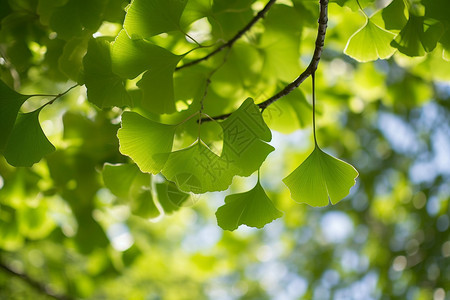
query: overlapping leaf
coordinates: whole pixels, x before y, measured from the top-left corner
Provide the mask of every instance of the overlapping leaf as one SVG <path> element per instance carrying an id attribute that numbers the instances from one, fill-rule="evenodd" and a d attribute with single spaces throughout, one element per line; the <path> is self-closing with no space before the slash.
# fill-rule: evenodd
<path id="1" fill-rule="evenodd" d="M 368 17 L 366 23 L 366 24 L 350 37 L 344 50 L 344 53 L 361 62 L 373 61 L 379 58 L 381 59 L 385 59 L 391 56 L 395 52 L 395 48 L 391 47 L 390 43 L 394 39 L 395 35 L 373 23 Z"/>
<path id="2" fill-rule="evenodd" d="M 258 181 L 254 188 L 247 192 L 229 195 L 225 199 L 225 205 L 221 206 L 217 211 L 216 214 L 218 225 L 223 229 L 233 231 L 243 224 L 252 227 L 262 228 L 268 223 L 282 216 L 282 213 L 274 206 L 272 202 L 266 194 L 259 181 Z"/>
<path id="3" fill-rule="evenodd" d="M 29 97 L 29 96 L 19 94 L 7 86 L 4 82 L 0 80 L 0 150 L 3 150 L 5 147 L 12 130 L 18 114 L 19 110 L 22 105 Z"/>
<path id="4" fill-rule="evenodd" d="M 166 32 L 178 30 L 179 26 L 180 18 L 188 0 L 134 0 L 128 9 L 126 17 L 125 16 L 124 27 L 127 32 L 133 39 L 146 38 Z"/>
<path id="5" fill-rule="evenodd" d="M 39 123 L 39 114 L 42 108 L 41 108 L 32 112 L 24 114 L 20 113 L 18 116 L 13 129 L 7 143 L 4 153 L 6 160 L 12 165 L 18 167 L 31 167 L 34 163 L 38 162 L 46 155 L 54 151 L 55 147 L 51 144 L 45 135 Z"/>
<path id="6" fill-rule="evenodd" d="M 186 200 L 188 199 L 190 195 L 180 191 L 175 184 L 166 181 L 155 183 L 156 193 L 152 193 L 152 179 L 150 174 L 141 172 L 136 164 L 105 164 L 102 173 L 103 178 L 105 185 L 113 194 L 122 199 L 129 201 L 131 212 L 136 215 L 146 218 L 157 218 L 161 213 L 161 209 L 166 213 L 171 213 L 179 209 Z M 157 200 L 153 197 L 157 194 Z M 160 205 L 159 209 L 157 205 L 157 201 Z"/>
<path id="7" fill-rule="evenodd" d="M 273 147 L 266 143 L 270 141 L 272 137 L 270 129 L 268 128 L 263 119 L 260 111 L 251 98 L 247 98 L 244 102 L 233 114 L 220 124 L 223 130 L 223 148 L 221 158 L 234 166 L 236 170 L 236 175 L 244 176 L 248 176 L 258 169 L 269 153 L 273 151 Z"/>
<path id="8" fill-rule="evenodd" d="M 409 56 L 422 56 L 434 49 L 442 34 L 444 29 L 442 24 L 435 20 L 416 16 L 411 13 L 408 21 L 402 30 L 391 44 L 393 46 L 397 48 L 401 52 Z"/>
<path id="9" fill-rule="evenodd" d="M 351 187 L 355 184 L 355 180 L 358 175 L 358 173 L 354 167 L 343 161 L 335 158 L 325 153 L 317 145 L 314 150 L 303 163 L 284 179 L 282 180 L 290 190 L 291 196 L 295 201 L 317 207 L 328 205 L 330 200 L 333 205 L 338 202 L 348 194 Z"/>
<path id="10" fill-rule="evenodd" d="M 112 70 L 121 77 L 131 79 L 146 71 L 143 77 L 137 84 L 143 92 L 142 106 L 148 110 L 159 114 L 166 113 L 171 113 L 175 111 L 175 105 L 173 81 L 173 74 L 176 66 L 182 57 L 156 45 L 142 40 L 133 40 L 129 38 L 126 32 L 122 30 L 116 39 L 112 46 L 111 52 L 112 62 Z"/>
<path id="11" fill-rule="evenodd" d="M 118 133 L 120 145 L 119 149 L 121 153 L 130 157 L 134 160 L 142 171 L 156 174 L 160 172 L 163 167 L 172 148 L 173 140 L 176 128 L 176 126 L 163 124 L 152 121 L 134 112 L 125 112 L 122 116 L 122 126 Z"/>
<path id="12" fill-rule="evenodd" d="M 87 54 L 85 56 L 83 60 L 84 68 L 84 78 L 87 89 L 88 100 L 101 108 L 115 106 L 122 107 L 131 105 L 131 99 L 125 88 L 125 83 L 124 79 L 113 73 L 112 68 L 110 49 L 110 42 L 105 38 L 96 38 L 89 41 Z"/>

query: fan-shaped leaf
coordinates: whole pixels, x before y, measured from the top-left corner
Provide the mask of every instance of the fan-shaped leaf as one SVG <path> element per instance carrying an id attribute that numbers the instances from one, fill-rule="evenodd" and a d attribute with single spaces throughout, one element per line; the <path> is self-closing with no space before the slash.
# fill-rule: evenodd
<path id="1" fill-rule="evenodd" d="M 16 121 L 5 149 L 4 155 L 7 161 L 12 165 L 18 167 L 31 167 L 34 163 L 38 162 L 46 155 L 54 151 L 55 147 L 51 144 L 45 135 L 39 123 L 39 114 L 42 108 L 41 108 L 32 112 L 24 114 L 19 114 Z"/>
<path id="2" fill-rule="evenodd" d="M 382 28 L 375 24 L 368 18 L 365 25 L 352 35 L 348 41 L 344 53 L 361 62 L 366 62 L 375 60 L 379 58 L 381 59 L 385 59 L 391 56 L 395 51 L 395 49 L 389 45 L 396 35 Z"/>
<path id="3" fill-rule="evenodd" d="M 29 97 L 29 96 L 19 94 L 7 86 L 4 82 L 0 80 L 0 150 L 3 150 L 6 145 L 7 141 L 12 130 L 17 117 L 17 115 L 21 106 Z"/>
<path id="4" fill-rule="evenodd" d="M 172 147 L 176 126 L 163 124 L 152 121 L 134 112 L 124 112 L 122 116 L 122 127 L 118 130 L 118 135 L 120 146 L 119 150 L 123 154 L 132 158 L 143 172 L 149 172 L 156 174 L 160 172 L 164 165 Z"/>
<path id="5" fill-rule="evenodd" d="M 181 15 L 186 5 L 187 0 L 134 0 L 131 4 L 126 15 L 124 23 L 124 27 L 129 35 L 134 39 L 137 38 L 147 38 L 162 33 L 177 30 L 179 29 L 179 23 Z"/>
<path id="6" fill-rule="evenodd" d="M 175 111 L 175 105 L 173 81 L 173 74 L 176 67 L 182 56 L 176 55 L 165 49 L 143 40 L 131 40 L 123 29 L 116 39 L 112 46 L 111 52 L 112 62 L 112 68 L 115 73 L 122 77 L 131 79 L 146 71 L 143 78 L 137 84 L 143 91 L 143 98 L 141 103 L 143 107 L 152 112 L 159 113 L 171 113 Z"/>
<path id="7" fill-rule="evenodd" d="M 88 100 L 101 108 L 115 106 L 122 107 L 131 105 L 131 99 L 125 88 L 125 83 L 123 79 L 112 72 L 110 50 L 110 42 L 105 38 L 98 38 L 96 39 L 91 39 L 88 44 L 88 50 L 83 60 L 85 76 L 85 82 L 87 89 Z"/>
<path id="8" fill-rule="evenodd" d="M 273 151 L 273 147 L 266 143 L 270 141 L 272 137 L 270 130 L 265 123 L 259 110 L 251 98 L 247 98 L 244 102 L 233 114 L 224 121 L 220 123 L 223 129 L 223 148 L 221 158 L 233 164 L 237 171 L 236 175 L 247 176 L 251 175 L 254 171 L 258 169 L 269 153 Z"/>
<path id="9" fill-rule="evenodd" d="M 396 38 L 391 44 L 394 47 L 398 48 L 399 51 L 409 56 L 422 56 L 434 49 L 443 32 L 443 27 L 441 23 L 435 20 L 430 19 L 426 19 L 423 17 L 419 17 L 411 14 L 408 21 Z"/>
<path id="10" fill-rule="evenodd" d="M 358 173 L 354 167 L 343 161 L 335 158 L 325 153 L 317 145 L 314 150 L 303 163 L 284 179 L 282 180 L 290 190 L 292 199 L 300 203 L 306 203 L 315 207 L 328 205 L 330 200 L 333 205 L 338 202 L 348 194 L 351 187 L 355 184 L 355 180 L 358 175 Z"/>
<path id="11" fill-rule="evenodd" d="M 244 224 L 251 227 L 261 228 L 272 221 L 282 216 L 282 212 L 279 211 L 268 197 L 258 181 L 254 188 L 247 192 L 229 195 L 225 199 L 225 205 L 221 206 L 217 211 L 216 214 L 218 225 L 223 229 L 232 231 L 238 228 L 238 226 Z"/>
<path id="12" fill-rule="evenodd" d="M 193 145 L 185 149 L 170 153 L 169 157 L 161 173 L 169 180 L 175 182 L 180 189 L 187 192 L 201 193 L 226 190 L 231 183 L 233 177 L 236 173 L 236 170 L 232 163 L 218 156 L 200 141 L 198 141 Z"/>

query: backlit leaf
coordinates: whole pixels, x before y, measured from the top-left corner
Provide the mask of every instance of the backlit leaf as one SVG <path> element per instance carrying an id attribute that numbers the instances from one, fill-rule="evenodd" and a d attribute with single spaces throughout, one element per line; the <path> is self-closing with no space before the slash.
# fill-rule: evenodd
<path id="1" fill-rule="evenodd" d="M 4 82 L 0 80 L 0 150 L 4 149 L 17 117 L 19 110 L 22 105 L 29 97 L 29 96 L 19 94 L 7 86 Z"/>
<path id="2" fill-rule="evenodd" d="M 251 175 L 254 171 L 258 169 L 269 153 L 273 151 L 273 147 L 266 143 L 270 141 L 272 137 L 270 129 L 268 128 L 263 119 L 260 111 L 251 98 L 247 98 L 244 102 L 233 114 L 220 124 L 223 129 L 223 148 L 221 157 L 226 161 L 232 163 L 236 169 L 236 175 L 247 176 Z"/>
<path id="3" fill-rule="evenodd" d="M 268 223 L 282 216 L 282 213 L 273 204 L 266 194 L 259 181 L 254 188 L 247 192 L 229 195 L 225 199 L 225 205 L 218 208 L 216 214 L 218 225 L 223 229 L 233 231 L 243 224 L 252 227 L 262 228 Z"/>
<path id="4" fill-rule="evenodd" d="M 105 185 L 112 193 L 118 197 L 125 199 L 129 197 L 130 186 L 131 186 L 138 172 L 140 172 L 136 164 L 118 164 L 120 165 L 105 164 L 102 173 L 103 180 Z"/>
<path id="5" fill-rule="evenodd" d="M 395 48 L 391 47 L 390 43 L 393 39 L 395 35 L 392 33 L 383 29 L 374 23 L 368 18 L 365 25 L 352 35 L 348 41 L 343 52 L 358 61 L 363 62 L 373 61 L 379 58 L 384 59 L 388 58 L 395 52 Z"/>
<path id="6" fill-rule="evenodd" d="M 123 154 L 132 158 L 143 172 L 147 172 L 155 174 L 159 173 L 165 164 L 168 154 L 171 151 L 175 132 L 177 126 L 163 124 L 152 121 L 134 112 L 124 112 L 122 116 L 122 126 L 117 133 L 120 145 L 119 151 Z"/>
<path id="7" fill-rule="evenodd" d="M 39 162 L 44 156 L 54 151 L 55 147 L 51 144 L 43 132 L 39 123 L 39 115 L 41 108 L 32 112 L 24 114 L 19 114 L 16 121 L 5 149 L 4 155 L 9 164 L 15 166 L 30 167 L 35 163 Z"/>
<path id="8" fill-rule="evenodd" d="M 171 113 L 175 111 L 175 105 L 173 81 L 173 74 L 176 67 L 182 56 L 176 55 L 165 49 L 143 40 L 131 40 L 123 29 L 113 44 L 111 49 L 112 69 L 116 74 L 122 77 L 131 79 L 146 71 L 143 77 L 137 84 L 143 91 L 143 97 L 141 103 L 142 107 L 152 112 L 159 113 Z"/>
<path id="9" fill-rule="evenodd" d="M 168 180 L 175 182 L 182 191 L 197 193 L 201 193 L 226 190 L 231 183 L 236 171 L 231 162 L 224 159 L 218 156 L 213 152 L 201 141 L 197 141 L 194 145 L 184 149 L 170 153 L 169 157 L 164 167 L 161 172 Z"/>
<path id="10" fill-rule="evenodd" d="M 106 38 L 98 38 L 89 40 L 87 55 L 86 53 L 83 61 L 84 67 L 85 82 L 87 89 L 88 100 L 101 108 L 115 106 L 122 107 L 131 105 L 131 99 L 125 88 L 125 84 L 124 79 L 113 73 L 111 65 L 110 44 Z"/>
<path id="11" fill-rule="evenodd" d="M 314 207 L 327 206 L 331 200 L 331 204 L 336 204 L 349 193 L 350 188 L 355 184 L 355 180 L 358 174 L 354 167 L 343 161 L 335 158 L 325 153 L 317 145 L 314 150 L 303 163 L 290 174 L 282 180 L 290 190 L 292 199 L 300 203 L 305 203 Z"/>
<path id="12" fill-rule="evenodd" d="M 409 19 L 405 26 L 391 44 L 394 47 L 398 48 L 399 51 L 409 56 L 422 56 L 435 49 L 437 43 L 442 35 L 443 31 L 443 27 L 441 23 L 434 20 L 416 16 L 411 14 Z"/>
<path id="13" fill-rule="evenodd" d="M 129 35 L 134 39 L 137 38 L 147 38 L 161 33 L 178 30 L 181 15 L 186 5 L 187 0 L 134 0 L 128 9 L 124 23 L 124 27 Z"/>

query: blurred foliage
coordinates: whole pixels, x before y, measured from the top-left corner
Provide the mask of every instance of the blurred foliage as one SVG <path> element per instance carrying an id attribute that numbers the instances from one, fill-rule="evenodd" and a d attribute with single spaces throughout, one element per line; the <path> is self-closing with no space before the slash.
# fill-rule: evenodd
<path id="1" fill-rule="evenodd" d="M 191 0 L 139 1 L 126 17 L 126 0 L 0 0 L 0 127 L 7 130 L 0 132 L 0 270 L 0 299 L 386 299 L 437 300 L 450 299 L 450 154 L 450 25 L 448 0 L 331 0 L 325 47 L 316 76 L 317 140 L 323 150 L 354 165 L 360 175 L 349 196 L 334 206 L 315 208 L 294 202 L 281 179 L 298 167 L 314 148 L 311 130 L 311 90 L 307 80 L 300 88 L 265 109 L 262 117 L 272 131 L 272 144 L 259 157 L 246 153 L 247 162 L 265 160 L 258 175 L 234 178 L 224 207 L 225 192 L 208 193 L 202 196 L 182 191 L 177 187 L 193 186 L 188 177 L 178 176 L 173 184 L 162 176 L 144 173 L 119 151 L 118 131 L 124 109 L 147 118 L 146 124 L 182 124 L 173 130 L 173 150 L 187 148 L 199 137 L 217 158 L 230 144 L 221 143 L 227 130 L 213 122 L 203 123 L 200 133 L 196 117 L 188 118 L 200 109 L 211 117 L 236 110 L 249 96 L 259 104 L 291 81 L 306 67 L 313 53 L 317 27 L 318 1 L 300 0 L 280 0 L 232 47 L 194 66 L 178 70 L 174 68 L 202 57 L 241 30 L 268 1 Z M 245 196 L 253 206 L 257 196 L 269 204 L 270 220 L 246 218 L 259 227 L 278 216 L 284 215 L 261 229 L 241 226 L 232 233 L 218 227 L 214 212 L 222 205 L 221 214 L 235 216 L 234 211 L 245 213 Z M 154 106 L 147 93 L 168 99 L 169 106 Z M 251 173 L 244 163 L 233 167 L 245 176 Z M 268 141 L 267 133 L 255 133 L 261 145 Z M 20 109 L 20 127 L 9 117 Z M 39 152 L 38 157 L 20 156 L 21 151 Z M 53 96 L 68 90 L 76 84 L 80 85 L 53 101 Z M 143 18 L 139 11 L 148 11 L 154 18 Z M 241 220 L 226 226 L 233 229 Z M 156 69 L 161 76 L 146 71 Z M 129 35 L 123 35 L 123 23 Z M 171 138 L 160 133 L 159 139 Z"/>

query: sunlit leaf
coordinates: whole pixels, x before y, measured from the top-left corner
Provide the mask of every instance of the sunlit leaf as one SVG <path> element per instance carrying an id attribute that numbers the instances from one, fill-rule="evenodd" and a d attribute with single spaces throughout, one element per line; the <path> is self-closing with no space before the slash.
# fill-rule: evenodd
<path id="1" fill-rule="evenodd" d="M 355 184 L 355 180 L 358 174 L 355 168 L 347 163 L 333 157 L 325 153 L 317 145 L 314 150 L 303 163 L 290 174 L 282 180 L 290 190 L 292 199 L 300 203 L 305 203 L 315 207 L 328 205 L 331 200 L 332 205 L 337 203 L 348 194 L 351 187 Z"/>
<path id="2" fill-rule="evenodd" d="M 162 33 L 172 31 L 179 30 L 179 23 L 181 15 L 186 5 L 187 0 L 134 0 L 128 9 L 124 23 L 124 27 L 129 35 L 133 38 L 147 38 Z"/>
<path id="3" fill-rule="evenodd" d="M 409 20 L 399 34 L 391 44 L 393 46 L 397 48 L 401 52 L 409 56 L 422 56 L 434 49 L 443 32 L 443 27 L 441 23 L 434 20 L 416 16 L 411 13 Z"/>
<path id="4" fill-rule="evenodd" d="M 243 103 L 233 114 L 220 124 L 223 129 L 223 148 L 221 158 L 233 164 L 237 171 L 236 175 L 248 176 L 258 169 L 269 153 L 273 151 L 273 147 L 266 143 L 270 141 L 272 137 L 270 130 L 265 123 L 263 119 L 260 111 L 251 98 L 247 98 Z"/>
<path id="5" fill-rule="evenodd" d="M 98 38 L 89 40 L 87 55 L 86 53 L 83 61 L 84 67 L 84 78 L 87 89 L 88 100 L 101 108 L 116 106 L 122 107 L 131 105 L 131 99 L 126 90 L 124 79 L 113 73 L 111 65 L 110 46 L 110 42 L 105 38 Z"/>
<path id="6" fill-rule="evenodd" d="M 391 47 L 390 44 L 395 35 L 373 23 L 368 17 L 366 23 L 366 24 L 350 37 L 344 50 L 344 53 L 361 62 L 373 61 L 379 58 L 381 59 L 385 59 L 391 56 L 395 52 L 395 48 Z"/>
<path id="7" fill-rule="evenodd" d="M 161 172 L 168 180 L 175 182 L 182 191 L 197 193 L 201 193 L 226 190 L 231 183 L 232 179 L 236 172 L 231 162 L 223 158 L 218 156 L 213 152 L 201 141 L 197 141 L 194 145 L 184 149 L 170 153 L 166 163 Z"/>
<path id="8" fill-rule="evenodd" d="M 39 122 L 39 115 L 41 108 L 32 112 L 24 114 L 19 114 L 16 121 L 5 149 L 4 155 L 9 164 L 15 166 L 30 167 L 35 163 L 39 162 L 44 156 L 54 151 L 55 147 L 51 144 L 43 132 Z"/>
<path id="9" fill-rule="evenodd" d="M 272 202 L 266 194 L 259 181 L 254 188 L 247 192 L 228 195 L 225 199 L 225 205 L 218 208 L 216 214 L 218 225 L 223 229 L 233 231 L 243 224 L 252 227 L 262 228 L 268 223 L 282 216 L 282 213 L 274 206 Z"/>
<path id="10" fill-rule="evenodd" d="M 180 209 L 186 201 L 190 198 L 190 194 L 183 192 L 179 190 L 175 183 L 167 181 L 155 184 L 158 197 L 158 200 L 163 209 L 165 213 L 169 214 Z"/>
<path id="11" fill-rule="evenodd" d="M 141 40 L 131 40 L 123 29 L 116 39 L 112 46 L 111 52 L 112 62 L 112 68 L 115 73 L 122 77 L 131 79 L 146 71 L 143 78 L 137 84 L 143 91 L 143 98 L 141 102 L 141 106 L 152 112 L 159 113 L 171 113 L 175 111 L 175 105 L 173 81 L 173 74 L 176 66 L 182 57 L 174 54 L 169 51 L 154 44 Z"/>
<path id="12" fill-rule="evenodd" d="M 119 149 L 121 153 L 130 157 L 134 160 L 142 171 L 156 174 L 160 172 L 166 162 L 167 154 L 171 151 L 175 132 L 177 126 L 163 124 L 152 121 L 134 112 L 124 112 L 122 116 L 122 126 L 117 135 L 119 139 L 120 147 Z"/>
<path id="13" fill-rule="evenodd" d="M 150 218 L 150 219 L 158 217 L 161 213 L 156 205 L 154 197 L 152 192 L 151 185 L 151 175 L 145 173 L 137 172 L 135 177 L 130 187 L 129 200 L 130 209 L 133 214 L 139 216 L 143 218 Z"/>
<path id="14" fill-rule="evenodd" d="M 19 110 L 22 105 L 29 97 L 29 96 L 19 94 L 7 86 L 4 82 L 0 80 L 0 150 L 4 149 L 17 117 Z"/>
<path id="15" fill-rule="evenodd" d="M 407 18 L 405 15 L 405 2 L 402 0 L 393 0 L 387 7 L 382 10 L 382 17 L 384 21 L 386 29 L 391 30 L 400 30 L 404 27 L 407 22 Z"/>
<path id="16" fill-rule="evenodd" d="M 103 180 L 105 185 L 112 193 L 118 197 L 126 199 L 130 196 L 129 195 L 130 187 L 135 179 L 139 171 L 139 169 L 136 164 L 118 164 L 120 165 L 105 164 L 102 173 Z"/>

